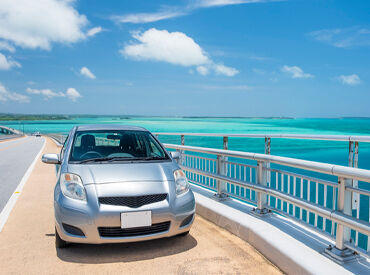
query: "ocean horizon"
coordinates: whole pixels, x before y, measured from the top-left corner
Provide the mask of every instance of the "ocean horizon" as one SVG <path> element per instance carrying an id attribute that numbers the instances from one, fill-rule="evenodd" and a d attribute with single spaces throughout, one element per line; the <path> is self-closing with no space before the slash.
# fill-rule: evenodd
<path id="1" fill-rule="evenodd" d="M 281 118 L 277 118 L 214 117 L 182 116 L 175 117 L 155 116 L 131 116 L 123 115 L 117 116 L 101 115 L 70 115 L 69 119 L 43 120 L 1 121 L 0 124 L 30 133 L 38 131 L 42 133 L 60 133 L 67 134 L 73 126 L 85 124 L 118 124 L 133 125 L 143 127 L 153 132 L 217 133 L 230 134 L 240 133 L 245 134 L 302 134 L 333 135 L 370 135 L 370 118 Z M 307 140 L 281 139 L 273 138 L 271 142 L 271 154 L 331 163 L 341 165 L 348 165 L 348 142 Z M 264 138 L 229 138 L 229 148 L 235 150 L 264 153 Z M 212 137 L 200 137 L 186 136 L 185 145 L 190 145 L 217 148 L 222 148 L 222 138 Z M 370 144 L 361 142 L 359 146 L 359 168 L 370 169 Z M 173 136 L 158 136 L 162 142 L 180 144 L 180 137 Z"/>

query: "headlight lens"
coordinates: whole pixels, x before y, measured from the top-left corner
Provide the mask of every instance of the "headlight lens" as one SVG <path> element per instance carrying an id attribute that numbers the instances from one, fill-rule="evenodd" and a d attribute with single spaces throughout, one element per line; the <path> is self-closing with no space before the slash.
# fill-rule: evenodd
<path id="1" fill-rule="evenodd" d="M 86 192 L 81 179 L 78 175 L 69 173 L 64 173 L 61 175 L 60 184 L 62 192 L 65 196 L 70 198 L 73 199 L 84 201 L 86 201 Z"/>
<path id="2" fill-rule="evenodd" d="M 176 170 L 174 173 L 175 182 L 176 186 L 176 194 L 179 195 L 186 193 L 189 189 L 189 184 L 185 174 L 182 170 Z"/>

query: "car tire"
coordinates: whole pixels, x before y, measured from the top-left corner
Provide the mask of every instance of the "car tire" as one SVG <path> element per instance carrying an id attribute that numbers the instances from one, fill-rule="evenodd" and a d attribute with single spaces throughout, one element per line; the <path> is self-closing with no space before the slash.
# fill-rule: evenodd
<path id="1" fill-rule="evenodd" d="M 188 235 L 190 231 L 185 231 L 187 232 L 184 232 L 178 235 L 180 237 L 184 237 Z"/>
<path id="2" fill-rule="evenodd" d="M 56 229 L 55 230 L 55 244 L 56 248 L 64 248 L 68 246 L 68 242 L 65 241 L 61 239 Z"/>

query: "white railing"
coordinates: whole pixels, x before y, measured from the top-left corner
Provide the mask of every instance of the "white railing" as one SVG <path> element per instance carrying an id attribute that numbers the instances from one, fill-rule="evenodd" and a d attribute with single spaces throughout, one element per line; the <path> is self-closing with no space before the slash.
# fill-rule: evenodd
<path id="1" fill-rule="evenodd" d="M 173 132 L 157 132 L 154 134 L 158 135 L 179 136 L 192 136 L 215 137 L 232 137 L 255 138 L 271 138 L 294 139 L 318 140 L 337 141 L 343 141 L 362 142 L 366 142 L 370 143 L 370 136 L 348 135 L 313 135 L 291 134 L 242 134 L 234 133 L 236 134 L 222 133 L 195 133 Z"/>
<path id="2" fill-rule="evenodd" d="M 228 144 L 229 138 L 261 138 L 265 140 L 265 153 L 270 155 L 271 147 L 271 139 L 294 139 L 307 140 L 330 141 L 335 141 L 348 142 L 349 146 L 348 165 L 351 167 L 358 167 L 358 163 L 359 145 L 360 142 L 366 143 L 370 143 L 370 136 L 348 135 L 313 135 L 291 134 L 240 134 L 236 133 L 232 134 L 226 133 L 194 133 L 172 132 L 157 132 L 156 135 L 159 136 L 181 136 L 181 144 L 185 146 L 185 136 L 206 137 L 223 137 L 223 149 L 228 149 Z M 356 185 L 356 181 L 354 184 Z"/>
<path id="3" fill-rule="evenodd" d="M 169 144 L 165 144 L 165 148 L 178 150 L 181 154 L 180 165 L 187 174 L 190 181 L 213 190 L 218 198 L 223 199 L 228 196 L 233 197 L 256 204 L 256 213 L 263 215 L 271 211 L 280 213 L 312 227 L 316 230 L 335 239 L 335 249 L 342 250 L 349 248 L 368 257 L 370 249 L 369 243 L 370 227 L 368 211 L 370 207 L 369 200 L 370 194 L 369 190 L 353 187 L 352 182 L 356 180 L 365 183 L 370 183 L 370 171 L 362 169 L 264 154 Z M 358 199 L 357 205 L 353 205 L 353 193 Z M 277 167 L 271 169 L 270 164 Z M 288 171 L 294 169 L 300 172 Z M 325 179 L 325 176 L 332 179 Z"/>
<path id="4" fill-rule="evenodd" d="M 61 145 L 63 145 L 67 137 L 67 135 L 63 134 L 47 134 L 47 136 L 48 136 L 56 141 Z"/>

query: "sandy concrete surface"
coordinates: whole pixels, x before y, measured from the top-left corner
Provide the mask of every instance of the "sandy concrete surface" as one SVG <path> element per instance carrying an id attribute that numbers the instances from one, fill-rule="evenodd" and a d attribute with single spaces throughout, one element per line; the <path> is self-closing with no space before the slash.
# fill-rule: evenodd
<path id="1" fill-rule="evenodd" d="M 246 242 L 198 216 L 195 221 L 189 235 L 185 237 L 177 237 L 137 243 L 105 245 L 83 245 L 77 244 L 65 249 L 55 249 L 54 239 L 53 194 L 55 178 L 55 166 L 43 164 L 40 160 L 36 165 L 0 236 L 0 274 L 7 274 L 207 274 L 276 274 L 281 272 Z M 55 143 L 48 139 L 44 152 L 59 152 Z"/>

